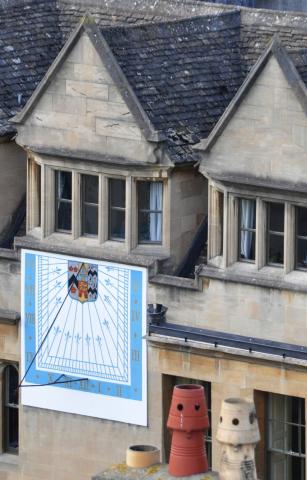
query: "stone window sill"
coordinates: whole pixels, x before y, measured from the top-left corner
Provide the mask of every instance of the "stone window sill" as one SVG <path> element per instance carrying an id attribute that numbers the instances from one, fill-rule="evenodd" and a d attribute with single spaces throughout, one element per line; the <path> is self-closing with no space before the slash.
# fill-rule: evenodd
<path id="1" fill-rule="evenodd" d="M 307 272 L 295 270 L 285 275 L 284 269 L 278 267 L 266 266 L 259 270 L 257 269 L 256 265 L 242 262 L 237 262 L 224 270 L 208 266 L 204 266 L 199 273 L 200 277 L 210 278 L 225 281 L 276 289 L 281 290 L 289 290 L 307 293 Z"/>
<path id="2" fill-rule="evenodd" d="M 27 249 L 72 256 L 116 262 L 150 268 L 155 266 L 156 262 L 160 260 L 163 260 L 168 257 L 154 252 L 146 255 L 135 251 L 128 253 L 119 246 L 121 248 L 108 247 L 108 248 L 103 245 L 92 246 L 81 244 L 78 240 L 74 241 L 71 240 L 65 243 L 58 240 L 56 242 L 54 236 L 51 241 L 50 237 L 40 241 L 28 235 L 24 237 L 19 237 L 16 240 L 16 249 Z"/>
<path id="3" fill-rule="evenodd" d="M 20 460 L 19 461 L 19 456 L 15 454 L 3 453 L 1 454 L 0 455 L 0 465 L 5 466 L 3 465 L 17 466 L 15 467 L 19 466 Z"/>

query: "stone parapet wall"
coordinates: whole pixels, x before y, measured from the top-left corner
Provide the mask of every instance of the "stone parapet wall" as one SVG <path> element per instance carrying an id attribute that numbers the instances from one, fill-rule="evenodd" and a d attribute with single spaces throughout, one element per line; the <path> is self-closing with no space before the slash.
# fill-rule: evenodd
<path id="1" fill-rule="evenodd" d="M 142 469 L 136 469 L 127 467 L 125 463 L 121 463 L 113 466 L 101 473 L 92 477 L 92 480 L 142 480 L 146 478 L 146 480 L 170 480 L 176 478 L 170 475 L 167 470 L 167 465 L 164 464 L 160 465 L 154 465 L 150 467 Z M 179 477 L 183 480 L 187 479 L 192 480 L 218 480 L 219 477 L 217 473 L 212 472 L 208 472 L 197 475 L 193 475 L 188 477 Z"/>

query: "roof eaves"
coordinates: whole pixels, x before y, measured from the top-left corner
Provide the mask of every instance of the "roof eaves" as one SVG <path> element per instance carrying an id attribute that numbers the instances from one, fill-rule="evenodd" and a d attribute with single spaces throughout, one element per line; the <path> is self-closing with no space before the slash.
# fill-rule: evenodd
<path id="1" fill-rule="evenodd" d="M 18 124 L 22 124 L 27 118 L 33 110 L 46 89 L 49 85 L 56 74 L 59 70 L 63 62 L 75 45 L 78 39 L 81 32 L 84 28 L 85 24 L 89 23 L 93 21 L 88 15 L 85 15 L 72 33 L 62 49 L 47 71 L 28 101 L 23 109 L 17 114 L 8 121 L 11 123 Z"/>
<path id="2" fill-rule="evenodd" d="M 130 110 L 139 124 L 147 140 L 154 142 L 159 142 L 166 139 L 165 135 L 154 127 L 133 90 L 124 73 L 117 61 L 108 43 L 100 29 L 96 24 L 92 24 L 88 25 L 85 25 L 85 29 L 92 41 L 102 61 L 107 68 L 110 75 L 114 82 L 118 87 L 122 94 Z"/>
<path id="3" fill-rule="evenodd" d="M 209 151 L 213 146 L 226 127 L 247 93 L 266 64 L 270 56 L 274 55 L 278 62 L 288 82 L 293 89 L 299 102 L 300 102 L 307 116 L 307 89 L 299 73 L 287 52 L 281 43 L 277 34 L 276 33 L 268 47 L 260 57 L 251 70 L 249 74 L 230 103 L 207 139 L 203 140 L 198 144 L 194 146 L 195 149 L 205 151 Z"/>

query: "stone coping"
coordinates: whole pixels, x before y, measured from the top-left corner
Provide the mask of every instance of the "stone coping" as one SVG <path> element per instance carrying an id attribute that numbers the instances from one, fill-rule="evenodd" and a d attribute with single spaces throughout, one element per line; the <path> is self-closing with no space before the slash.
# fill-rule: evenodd
<path id="1" fill-rule="evenodd" d="M 124 462 L 120 464 L 114 465 L 105 471 L 92 477 L 92 480 L 146 480 L 175 480 L 179 478 L 182 480 L 219 480 L 219 475 L 213 472 L 209 472 L 191 476 L 185 477 L 174 477 L 169 474 L 167 468 L 167 464 L 162 464 L 154 465 L 150 467 L 142 469 L 136 469 L 128 467 Z"/>

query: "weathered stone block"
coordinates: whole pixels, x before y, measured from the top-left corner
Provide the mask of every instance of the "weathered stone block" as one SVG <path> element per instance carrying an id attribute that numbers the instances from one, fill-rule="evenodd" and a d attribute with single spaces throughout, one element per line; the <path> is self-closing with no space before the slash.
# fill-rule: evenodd
<path id="1" fill-rule="evenodd" d="M 74 75 L 73 79 L 80 81 L 92 82 L 97 83 L 102 83 L 113 84 L 113 80 L 111 79 L 110 75 L 106 69 L 101 65 L 97 66 L 93 65 L 88 65 L 80 63 L 74 63 Z"/>
<path id="2" fill-rule="evenodd" d="M 66 83 L 66 94 L 73 96 L 81 96 L 108 100 L 108 86 L 97 83 L 87 82 L 82 82 L 67 80 Z"/>
<path id="3" fill-rule="evenodd" d="M 66 79 L 69 78 L 73 79 L 74 77 L 74 65 L 69 56 L 69 59 L 64 62 L 64 63 L 57 72 L 57 78 L 62 78 Z"/>
<path id="4" fill-rule="evenodd" d="M 79 97 L 74 97 L 63 95 L 53 94 L 53 111 L 55 112 L 68 113 L 80 115 L 86 115 L 86 99 L 82 97 L 78 98 Z"/>
<path id="5" fill-rule="evenodd" d="M 85 131 L 90 125 L 90 119 L 87 119 L 84 115 L 83 117 L 76 114 L 65 113 L 57 112 L 56 114 L 53 112 L 49 113 L 39 112 L 31 116 L 31 125 L 38 126 L 46 128 L 47 127 L 66 130 L 78 129 L 84 133 L 86 133 Z M 60 145 L 63 147 L 65 145 Z"/>
<path id="6" fill-rule="evenodd" d="M 121 93 L 118 88 L 114 85 L 113 85 L 109 87 L 109 101 L 119 103 L 125 103 L 124 100 L 124 92 Z"/>
<path id="7" fill-rule="evenodd" d="M 130 139 L 141 140 L 142 136 L 139 127 L 132 123 L 126 122 L 119 120 L 110 120 L 102 118 L 96 118 L 96 134 L 116 138 Z"/>
<path id="8" fill-rule="evenodd" d="M 49 86 L 48 86 L 44 95 L 47 93 L 52 94 L 52 93 L 65 94 L 66 92 L 66 81 L 64 78 L 60 78 L 56 76 L 52 81 Z"/>
<path id="9" fill-rule="evenodd" d="M 102 62 L 101 59 L 92 42 L 88 35 L 84 33 L 81 37 L 81 47 L 83 51 L 83 54 L 82 63 L 89 65 L 96 66 L 100 66 Z"/>
<path id="10" fill-rule="evenodd" d="M 81 42 L 80 39 L 73 48 L 69 55 L 69 60 L 70 62 L 79 63 L 83 63 L 83 47 Z"/>
<path id="11" fill-rule="evenodd" d="M 144 162 L 148 160 L 153 160 L 153 147 L 147 143 L 137 140 L 127 139 L 107 136 L 106 139 L 107 139 L 106 149 L 105 151 L 111 155 L 127 158 L 134 161 L 140 161 Z"/>
<path id="12" fill-rule="evenodd" d="M 126 105 L 122 103 L 107 102 L 89 98 L 86 102 L 87 106 L 86 108 L 87 112 L 96 115 L 98 115 L 106 119 L 110 118 L 112 119 L 116 119 L 127 122 L 130 122 L 134 120 L 132 115 Z"/>
<path id="13" fill-rule="evenodd" d="M 37 104 L 36 109 L 38 111 L 48 112 L 52 111 L 53 105 L 53 95 L 50 93 L 45 93 L 40 99 Z"/>

